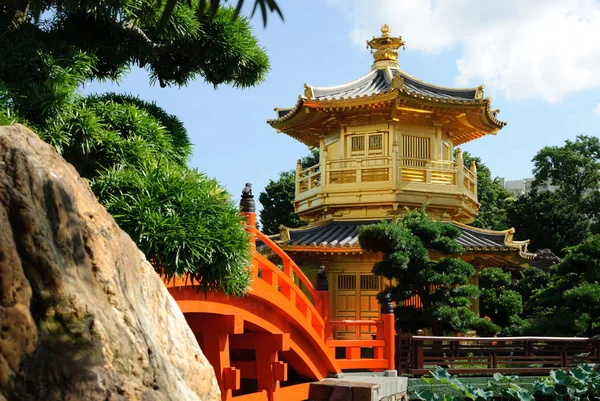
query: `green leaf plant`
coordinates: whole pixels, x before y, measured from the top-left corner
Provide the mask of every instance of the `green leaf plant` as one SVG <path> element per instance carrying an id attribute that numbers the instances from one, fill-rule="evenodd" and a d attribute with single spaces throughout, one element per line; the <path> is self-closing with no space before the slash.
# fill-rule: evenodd
<path id="1" fill-rule="evenodd" d="M 440 394 L 430 389 L 426 389 L 415 394 L 414 398 L 425 401 L 458 401 L 471 400 L 475 401 L 508 400 L 531 401 L 539 400 L 578 401 L 588 401 L 600 399 L 600 374 L 589 365 L 579 365 L 568 372 L 561 370 L 551 371 L 548 377 L 543 378 L 534 383 L 534 391 L 527 390 L 515 383 L 517 376 L 505 376 L 500 373 L 494 373 L 493 380 L 488 381 L 486 388 L 476 388 L 470 384 L 465 384 L 456 376 L 451 376 L 445 368 L 437 367 L 430 371 L 432 377 L 422 377 L 423 382 L 430 384 L 443 384 L 450 385 L 459 395 Z"/>

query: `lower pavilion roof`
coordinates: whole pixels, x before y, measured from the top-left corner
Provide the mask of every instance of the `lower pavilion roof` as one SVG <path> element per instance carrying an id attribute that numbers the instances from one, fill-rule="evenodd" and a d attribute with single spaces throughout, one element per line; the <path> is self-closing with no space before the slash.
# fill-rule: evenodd
<path id="1" fill-rule="evenodd" d="M 286 251 L 293 251 L 316 252 L 330 250 L 345 250 L 357 252 L 361 251 L 358 241 L 358 235 L 360 227 L 377 223 L 381 220 L 336 221 L 330 220 L 300 228 L 289 228 L 281 226 L 281 233 L 270 237 L 275 241 Z M 516 252 L 521 259 L 532 260 L 536 255 L 527 251 L 528 241 L 513 241 L 514 229 L 495 231 L 481 229 L 455 222 L 451 222 L 461 233 L 457 240 L 464 247 L 467 252 L 475 252 L 479 251 L 490 252 Z"/>

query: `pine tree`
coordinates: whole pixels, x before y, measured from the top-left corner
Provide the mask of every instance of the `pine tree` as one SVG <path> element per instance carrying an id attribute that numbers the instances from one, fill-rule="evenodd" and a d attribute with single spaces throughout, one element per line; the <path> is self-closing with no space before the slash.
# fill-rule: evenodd
<path id="1" fill-rule="evenodd" d="M 470 307 L 472 299 L 479 297 L 479 291 L 476 286 L 469 284 L 475 273 L 474 267 L 457 257 L 463 252 L 463 248 L 456 240 L 461 232 L 450 224 L 432 221 L 427 215 L 424 209 L 408 212 L 404 217 L 396 221 L 384 221 L 374 225 L 364 227 L 359 234 L 359 242 L 363 250 L 382 254 L 382 260 L 373 265 L 373 273 L 395 281 L 377 296 L 381 303 L 389 295 L 396 304 L 395 312 L 397 327 L 406 332 L 413 332 L 419 329 L 431 328 L 434 335 L 442 335 L 446 332 L 463 333 L 476 328 L 489 327 L 491 323 L 477 317 Z M 404 302 L 416 295 L 420 297 L 423 307 L 405 306 Z M 436 254 L 449 255 L 435 260 L 430 257 L 431 253 Z"/>

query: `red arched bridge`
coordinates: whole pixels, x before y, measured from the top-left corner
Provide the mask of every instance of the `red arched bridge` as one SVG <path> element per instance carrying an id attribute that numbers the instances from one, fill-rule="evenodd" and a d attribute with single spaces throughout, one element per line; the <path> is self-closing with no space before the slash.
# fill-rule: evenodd
<path id="1" fill-rule="evenodd" d="M 226 296 L 218 292 L 204 293 L 182 278 L 165 283 L 182 310 L 204 353 L 214 368 L 224 400 L 279 400 L 283 401 L 304 400 L 308 398 L 309 383 L 349 369 L 380 371 L 394 369 L 394 324 L 393 311 L 389 308 L 381 316 L 381 320 L 351 321 L 330 321 L 328 290 L 316 290 L 293 260 L 265 235 L 256 229 L 256 218 L 253 208 L 241 213 L 246 216 L 246 229 L 250 234 L 252 246 L 252 287 L 244 297 Z M 335 340 L 332 335 L 336 326 L 376 326 L 375 339 L 362 338 Z M 282 269 L 257 252 L 255 244 L 258 238 L 282 260 Z M 344 358 L 336 358 L 336 353 L 343 354 Z M 373 352 L 360 352 L 365 348 Z M 335 352 L 340 349 L 346 352 Z"/>

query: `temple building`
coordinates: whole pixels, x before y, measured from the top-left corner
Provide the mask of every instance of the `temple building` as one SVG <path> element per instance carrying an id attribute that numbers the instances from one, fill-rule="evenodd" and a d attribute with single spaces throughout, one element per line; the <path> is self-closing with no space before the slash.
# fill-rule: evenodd
<path id="1" fill-rule="evenodd" d="M 380 256 L 361 251 L 357 238 L 359 228 L 403 213 L 407 207 L 412 209 L 427 205 L 427 212 L 432 218 L 453 224 L 462 232 L 459 241 L 466 249 L 463 258 L 477 267 L 494 266 L 525 266 L 535 256 L 527 251 L 528 241 L 514 241 L 512 229 L 500 232 L 478 229 L 468 225 L 477 215 L 480 206 L 477 195 L 477 168 L 475 164 L 464 166 L 460 145 L 490 134 L 494 135 L 507 124 L 497 119 L 498 110 L 492 110 L 491 98 L 484 96 L 484 86 L 456 89 L 427 83 L 404 72 L 398 64 L 398 51 L 405 44 L 401 37 L 391 37 L 389 26 L 383 25 L 380 36 L 367 42 L 374 56 L 374 63 L 367 74 L 350 83 L 332 87 L 318 87 L 305 84 L 303 94 L 292 108 L 276 108 L 276 118 L 268 121 L 272 127 L 312 148 L 320 149 L 320 162 L 304 170 L 298 161 L 296 172 L 295 210 L 309 225 L 301 228 L 281 227 L 280 232 L 274 239 L 310 277 L 315 278 L 320 265 L 326 266 L 331 302 L 330 319 L 370 319 L 380 316 L 376 295 L 384 287 L 383 278 L 372 275 L 371 268 Z M 338 332 L 337 337 L 344 338 L 344 332 Z"/>

